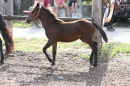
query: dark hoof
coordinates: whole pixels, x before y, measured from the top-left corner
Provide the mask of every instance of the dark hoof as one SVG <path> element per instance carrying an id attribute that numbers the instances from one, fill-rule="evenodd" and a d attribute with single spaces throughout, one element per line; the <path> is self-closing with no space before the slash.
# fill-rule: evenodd
<path id="1" fill-rule="evenodd" d="M 97 64 L 92 65 L 95 67 L 97 67 Z"/>
<path id="2" fill-rule="evenodd" d="M 56 65 L 54 61 L 51 65 L 53 66 Z"/>

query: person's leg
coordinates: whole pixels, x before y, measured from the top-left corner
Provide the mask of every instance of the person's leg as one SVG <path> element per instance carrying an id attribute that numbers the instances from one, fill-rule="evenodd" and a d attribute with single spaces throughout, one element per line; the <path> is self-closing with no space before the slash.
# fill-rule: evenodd
<path id="1" fill-rule="evenodd" d="M 74 6 L 74 2 L 71 3 L 72 11 L 72 18 L 75 18 L 75 11 Z"/>
<path id="2" fill-rule="evenodd" d="M 78 14 L 77 11 L 78 13 L 77 8 L 77 2 L 74 2 L 74 6 L 75 14 L 75 18 L 78 18 Z"/>
<path id="3" fill-rule="evenodd" d="M 72 9 L 72 13 L 76 12 L 75 11 L 74 7 L 74 3 L 72 1 L 71 5 Z"/>
<path id="4" fill-rule="evenodd" d="M 55 10 L 56 16 L 58 17 L 59 6 L 54 2 Z"/>
<path id="5" fill-rule="evenodd" d="M 110 31 L 115 31 L 115 30 L 112 25 L 113 25 L 114 21 L 114 9 L 113 12 L 112 17 L 109 23 L 108 24 L 107 30 Z"/>
<path id="6" fill-rule="evenodd" d="M 33 29 L 36 29 L 36 22 L 33 21 Z"/>
<path id="7" fill-rule="evenodd" d="M 39 28 L 42 28 L 42 24 L 41 21 L 38 21 L 39 25 L 38 23 Z"/>
<path id="8" fill-rule="evenodd" d="M 113 23 L 114 19 L 114 15 L 113 15 L 110 23 L 110 27 L 111 31 L 114 31 L 115 30 L 112 25 L 113 25 L 114 21 Z"/>
<path id="9" fill-rule="evenodd" d="M 63 3 L 63 7 L 66 9 L 67 17 L 70 17 L 69 6 L 68 8 L 67 4 Z"/>
<path id="10" fill-rule="evenodd" d="M 109 31 L 110 29 L 110 22 L 106 23 L 107 30 Z"/>
<path id="11" fill-rule="evenodd" d="M 110 22 L 108 22 L 107 31 L 114 31 L 115 30 L 112 25 L 113 25 L 113 16 Z"/>
<path id="12" fill-rule="evenodd" d="M 78 12 L 77 7 L 77 3 L 76 1 L 74 5 L 75 10 L 76 14 Z"/>

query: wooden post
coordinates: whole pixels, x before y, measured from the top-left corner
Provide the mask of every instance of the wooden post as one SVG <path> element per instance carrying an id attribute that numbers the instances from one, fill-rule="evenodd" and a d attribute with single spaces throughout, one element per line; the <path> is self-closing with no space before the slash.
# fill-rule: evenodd
<path id="1" fill-rule="evenodd" d="M 4 14 L 3 13 L 3 0 L 0 0 L 0 13 Z"/>
<path id="2" fill-rule="evenodd" d="M 92 22 L 93 22 L 99 25 L 100 26 L 102 26 L 102 0 L 92 0 Z M 94 41 L 98 43 L 97 49 L 98 47 L 98 53 L 97 53 L 99 57 L 100 52 L 101 42 L 101 36 L 98 30 L 96 30 L 94 38 Z"/>
<path id="3" fill-rule="evenodd" d="M 7 15 L 12 16 L 13 14 L 13 0 L 7 0 Z M 11 20 L 9 20 L 8 19 L 7 24 L 11 30 L 13 27 L 13 21 Z"/>

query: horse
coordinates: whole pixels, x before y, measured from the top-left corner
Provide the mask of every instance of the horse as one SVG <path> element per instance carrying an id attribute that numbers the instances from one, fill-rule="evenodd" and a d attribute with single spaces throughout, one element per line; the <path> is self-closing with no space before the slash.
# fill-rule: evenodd
<path id="1" fill-rule="evenodd" d="M 92 66 L 97 67 L 97 43 L 93 41 L 94 33 L 96 28 L 99 32 L 100 32 L 105 42 L 108 42 L 108 39 L 106 34 L 102 28 L 98 25 L 87 20 L 83 19 L 79 19 L 74 21 L 66 22 L 62 20 L 57 17 L 56 17 L 54 12 L 49 10 L 48 8 L 42 7 L 40 9 L 39 2 L 30 13 L 26 19 L 26 23 L 29 23 L 37 19 L 40 19 L 41 22 L 44 29 L 45 29 L 45 33 L 48 39 L 47 43 L 46 44 L 43 48 L 43 52 L 47 58 L 51 63 L 52 66 L 56 65 L 55 64 L 57 48 L 57 42 L 71 42 L 75 41 L 79 39 L 83 42 L 84 42 L 89 45 L 92 50 L 89 61 Z M 51 45 L 52 47 L 52 49 L 53 59 L 51 59 L 46 51 Z"/>
<path id="2" fill-rule="evenodd" d="M 6 49 L 5 54 L 9 54 L 13 52 L 13 48 L 14 44 L 12 37 L 11 31 L 8 26 L 7 26 L 1 13 L 0 14 L 0 28 L 1 34 L 3 38 L 5 43 L 5 49 L 6 47 L 5 51 Z M 4 64 L 4 59 L 3 50 L 3 46 L 2 48 L 3 44 L 2 46 L 2 41 L 0 37 L 0 49 L 1 57 L 0 64 Z"/>

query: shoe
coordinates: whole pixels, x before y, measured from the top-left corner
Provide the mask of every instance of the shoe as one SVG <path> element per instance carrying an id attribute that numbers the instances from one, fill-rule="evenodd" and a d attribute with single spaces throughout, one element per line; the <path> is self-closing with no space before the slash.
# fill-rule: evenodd
<path id="1" fill-rule="evenodd" d="M 72 18 L 75 18 L 75 13 L 72 13 Z"/>
<path id="2" fill-rule="evenodd" d="M 41 28 L 42 28 L 42 24 L 37 25 Z"/>
<path id="3" fill-rule="evenodd" d="M 107 26 L 107 30 L 111 29 L 110 28 L 110 26 Z"/>
<path id="4" fill-rule="evenodd" d="M 108 27 L 108 23 L 106 23 L 105 22 L 104 27 Z"/>
<path id="5" fill-rule="evenodd" d="M 112 31 L 112 32 L 116 30 L 116 28 L 115 30 L 112 26 L 108 26 L 107 29 L 107 31 Z"/>
<path id="6" fill-rule="evenodd" d="M 75 18 L 78 18 L 78 14 L 76 13 L 74 13 L 75 15 L 74 14 Z"/>
<path id="7" fill-rule="evenodd" d="M 36 29 L 36 25 L 34 23 L 33 28 L 34 29 Z"/>

